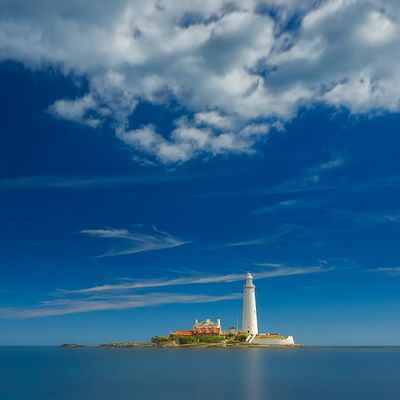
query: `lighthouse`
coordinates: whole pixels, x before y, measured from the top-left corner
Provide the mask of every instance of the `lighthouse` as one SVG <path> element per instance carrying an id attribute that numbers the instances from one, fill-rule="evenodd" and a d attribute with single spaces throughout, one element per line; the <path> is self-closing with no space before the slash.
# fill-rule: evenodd
<path id="1" fill-rule="evenodd" d="M 257 311 L 256 310 L 255 287 L 253 283 L 253 276 L 248 272 L 245 281 L 243 296 L 243 312 L 242 327 L 242 331 L 248 333 L 252 335 L 258 335 Z"/>

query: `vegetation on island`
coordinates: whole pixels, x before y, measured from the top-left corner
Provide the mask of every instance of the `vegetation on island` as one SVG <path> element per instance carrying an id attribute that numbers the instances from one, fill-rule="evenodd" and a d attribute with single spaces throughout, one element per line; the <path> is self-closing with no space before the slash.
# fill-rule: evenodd
<path id="1" fill-rule="evenodd" d="M 202 343 L 219 343 L 227 339 L 226 338 L 226 337 L 219 335 L 204 335 L 199 338 L 199 342 Z"/>
<path id="2" fill-rule="evenodd" d="M 172 334 L 168 336 L 156 336 L 151 339 L 151 343 L 157 346 L 164 347 L 177 346 L 181 345 L 185 345 L 226 344 L 231 344 L 241 342 L 245 342 L 248 335 L 245 333 L 237 334 L 230 333 L 223 335 L 195 335 L 189 336 Z"/>
<path id="3" fill-rule="evenodd" d="M 238 335 L 237 334 L 236 340 L 240 341 L 241 342 L 246 342 L 248 335 L 247 333 L 243 332 L 241 333 Z"/>
<path id="4" fill-rule="evenodd" d="M 217 334 L 201 335 L 181 335 L 171 334 L 168 336 L 156 336 L 152 337 L 151 342 L 117 342 L 99 345 L 99 347 L 110 348 L 163 348 L 186 347 L 197 347 L 201 348 L 210 347 L 222 347 L 226 348 L 235 347 L 250 347 L 253 345 L 246 341 L 249 335 L 244 332 L 240 332 L 234 333 L 230 332 L 222 335 Z M 279 339 L 285 339 L 286 337 L 276 333 L 272 333 L 268 334 L 261 334 L 255 337 L 259 339 L 266 338 L 274 340 Z M 72 348 L 81 347 L 83 346 L 76 344 L 65 344 L 60 347 Z M 268 344 L 263 347 L 279 347 L 279 345 Z"/>
<path id="5" fill-rule="evenodd" d="M 156 337 L 152 337 L 151 342 L 155 344 L 164 344 L 169 342 L 170 340 L 170 338 L 166 336 L 154 336 Z"/>
<path id="6" fill-rule="evenodd" d="M 286 339 L 286 336 L 284 336 L 278 333 L 270 333 L 268 334 L 262 334 L 257 336 L 257 338 L 265 338 L 277 340 L 282 340 Z"/>

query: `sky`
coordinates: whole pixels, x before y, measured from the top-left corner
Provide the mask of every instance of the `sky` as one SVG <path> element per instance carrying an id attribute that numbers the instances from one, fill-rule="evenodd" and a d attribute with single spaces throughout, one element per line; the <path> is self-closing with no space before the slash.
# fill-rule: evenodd
<path id="1" fill-rule="evenodd" d="M 223 327 L 241 326 L 243 279 L 248 270 L 255 276 L 259 330 L 292 335 L 298 343 L 322 345 L 400 345 L 400 261 L 400 162 L 398 154 L 400 143 L 400 4 L 394 0 L 304 0 L 232 1 L 124 0 L 91 2 L 79 0 L 0 0 L 0 345 L 55 345 L 67 342 L 94 344 L 116 341 L 143 340 L 179 329 L 190 329 L 195 319 L 221 318 Z"/>

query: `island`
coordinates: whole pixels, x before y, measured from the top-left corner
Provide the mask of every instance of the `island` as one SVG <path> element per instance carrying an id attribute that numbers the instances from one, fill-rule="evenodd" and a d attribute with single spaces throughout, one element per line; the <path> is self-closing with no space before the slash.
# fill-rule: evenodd
<path id="1" fill-rule="evenodd" d="M 260 336 L 259 343 L 254 337 L 255 343 L 253 343 L 248 341 L 248 334 L 241 332 L 235 335 L 231 333 L 218 335 L 187 336 L 181 335 L 171 334 L 168 336 L 156 336 L 151 339 L 151 342 L 117 342 L 105 344 L 102 344 L 98 347 L 105 348 L 213 348 L 268 348 L 284 347 L 280 344 L 288 338 L 278 334 L 269 334 L 268 337 Z M 285 347 L 304 347 L 293 343 L 291 344 L 286 344 Z"/>

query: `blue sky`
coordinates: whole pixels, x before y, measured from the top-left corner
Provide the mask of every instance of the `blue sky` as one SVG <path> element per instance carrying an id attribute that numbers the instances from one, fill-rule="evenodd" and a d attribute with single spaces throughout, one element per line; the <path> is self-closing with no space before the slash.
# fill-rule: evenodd
<path id="1" fill-rule="evenodd" d="M 221 317 L 224 328 L 241 322 L 242 276 L 249 270 L 255 275 L 260 329 L 294 335 L 298 342 L 308 344 L 400 344 L 398 312 L 400 304 L 398 251 L 400 234 L 399 89 L 398 75 L 399 7 L 395 1 L 324 1 L 317 5 L 308 1 L 224 2 L 164 2 L 118 1 L 95 10 L 83 3 L 39 0 L 32 8 L 2 1 L 0 27 L 0 344 L 58 344 L 64 342 L 98 343 L 121 340 L 142 340 L 180 328 L 190 328 L 194 319 Z"/>

